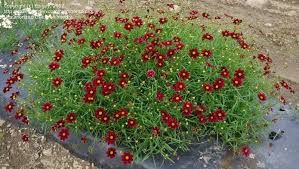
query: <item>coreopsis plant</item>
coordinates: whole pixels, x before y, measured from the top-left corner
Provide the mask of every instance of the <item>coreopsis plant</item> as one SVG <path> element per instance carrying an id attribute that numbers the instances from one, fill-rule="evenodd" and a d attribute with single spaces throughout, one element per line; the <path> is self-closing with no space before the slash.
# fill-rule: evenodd
<path id="1" fill-rule="evenodd" d="M 47 29 L 43 32 L 44 43 L 21 68 L 7 82 L 7 87 L 4 91 L 9 91 L 12 83 L 22 79 L 21 87 L 30 91 L 26 101 L 19 99 L 19 107 L 25 108 L 29 106 L 30 110 L 18 110 L 15 117 L 20 117 L 26 114 L 32 120 L 36 120 L 51 125 L 50 131 L 56 134 L 62 141 L 66 141 L 72 133 L 77 133 L 79 137 L 81 132 L 88 132 L 110 146 L 107 150 L 107 157 L 114 158 L 117 153 L 116 149 L 120 147 L 127 150 L 120 155 L 124 164 L 130 164 L 134 160 L 145 159 L 159 154 L 168 159 L 180 149 L 187 150 L 192 138 L 209 137 L 216 137 L 226 144 L 233 148 L 239 148 L 247 156 L 250 152 L 248 144 L 258 142 L 259 133 L 268 123 L 263 117 L 270 109 L 262 104 L 271 96 L 273 86 L 267 76 L 270 72 L 271 58 L 265 54 L 257 52 L 253 45 L 244 36 L 238 29 L 241 20 L 224 16 L 215 18 L 206 13 L 201 14 L 193 9 L 188 16 L 184 16 L 164 14 L 149 16 L 131 16 L 123 15 L 111 16 L 100 11 L 87 13 L 85 18 L 65 20 L 63 26 L 63 31 L 58 37 L 53 31 L 55 27 Z M 9 102 L 5 108 L 10 112 L 15 108 L 14 102 Z M 275 84 L 277 88 L 288 87 L 287 81 Z M 221 24 L 223 20 L 231 20 L 231 24 Z M 82 144 L 86 143 L 86 137 L 82 135 Z"/>

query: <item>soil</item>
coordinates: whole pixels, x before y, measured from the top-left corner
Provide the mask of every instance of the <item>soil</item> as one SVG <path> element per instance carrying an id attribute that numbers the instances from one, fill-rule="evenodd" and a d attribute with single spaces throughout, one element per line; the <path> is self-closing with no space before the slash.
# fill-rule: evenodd
<path id="1" fill-rule="evenodd" d="M 178 0 L 174 1 L 162 0 L 131 0 L 120 6 L 117 0 L 110 1 L 98 0 L 73 0 L 64 5 L 68 9 L 88 9 L 95 8 L 100 9 L 104 8 L 112 11 L 117 8 L 130 7 L 131 9 L 158 8 L 168 10 L 167 3 L 173 3 L 177 5 L 175 12 L 197 9 L 203 12 L 207 12 L 213 15 L 222 15 L 225 13 L 242 19 L 244 27 L 248 27 L 247 31 L 256 39 L 256 44 L 261 50 L 270 55 L 273 59 L 275 75 L 290 81 L 291 85 L 295 90 L 295 94 L 284 92 L 291 104 L 299 106 L 299 97 L 298 93 L 299 89 L 299 23 L 299 0 L 206 0 L 202 1 L 196 0 Z M 25 129 L 30 135 L 30 143 L 25 143 L 20 139 L 24 129 L 20 129 L 0 119 L 0 168 L 5 169 L 39 168 L 40 169 L 47 168 L 52 169 L 57 168 L 95 168 L 93 165 L 74 156 L 56 142 L 47 139 L 33 130 Z M 220 162 L 219 168 L 224 169 L 235 169 L 234 163 L 236 159 L 231 153 L 228 153 L 224 160 Z M 243 161 L 240 168 L 248 168 L 253 169 L 264 168 L 254 157 Z"/>

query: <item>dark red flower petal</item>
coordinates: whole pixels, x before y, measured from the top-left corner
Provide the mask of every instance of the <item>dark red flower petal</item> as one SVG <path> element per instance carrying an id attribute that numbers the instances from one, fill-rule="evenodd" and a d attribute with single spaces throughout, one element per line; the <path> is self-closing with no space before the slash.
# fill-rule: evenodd
<path id="1" fill-rule="evenodd" d="M 111 147 L 109 149 L 108 147 L 107 153 L 106 151 L 107 157 L 108 157 L 112 159 L 113 158 L 116 156 L 116 149 Z"/>
<path id="2" fill-rule="evenodd" d="M 131 164 L 133 160 L 133 155 L 128 152 L 124 152 L 121 156 L 122 162 L 125 164 Z"/>
<path id="3" fill-rule="evenodd" d="M 58 134 L 58 138 L 59 137 L 61 141 L 64 141 L 68 139 L 70 135 L 69 130 L 66 128 L 61 128 Z"/>

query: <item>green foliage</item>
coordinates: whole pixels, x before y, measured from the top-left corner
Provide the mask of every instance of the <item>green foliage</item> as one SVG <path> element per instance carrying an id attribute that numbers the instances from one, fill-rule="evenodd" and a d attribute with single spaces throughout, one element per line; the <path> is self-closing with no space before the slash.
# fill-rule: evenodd
<path id="1" fill-rule="evenodd" d="M 113 17 L 105 16 L 96 22 L 95 26 L 82 26 L 82 35 L 75 35 L 75 29 L 71 27 L 65 43 L 61 43 L 61 36 L 50 36 L 33 56 L 31 60 L 21 68 L 26 77 L 20 86 L 29 90 L 29 100 L 19 100 L 20 104 L 33 106 L 33 112 L 28 114 L 30 118 L 53 125 L 60 120 L 65 120 L 70 112 L 75 112 L 77 119 L 75 123 L 65 123 L 66 127 L 77 133 L 88 131 L 96 137 L 103 138 L 110 129 L 118 134 L 117 145 L 128 147 L 137 159 L 144 159 L 160 153 L 167 159 L 179 149 L 187 150 L 191 138 L 215 136 L 223 142 L 233 148 L 256 142 L 261 131 L 267 123 L 263 117 L 268 112 L 268 108 L 262 105 L 257 93 L 263 92 L 270 96 L 272 85 L 264 73 L 261 62 L 251 57 L 258 53 L 253 49 L 242 49 L 237 41 L 230 37 L 223 37 L 221 33 L 225 28 L 237 32 L 238 26 L 230 25 L 222 25 L 220 21 L 203 19 L 189 20 L 174 20 L 167 16 L 169 21 L 164 24 L 159 24 L 159 18 L 148 17 L 142 19 L 144 23 L 140 28 L 136 26 L 130 31 L 124 29 L 124 24 L 115 22 Z M 157 38 L 160 42 L 171 40 L 176 36 L 180 37 L 181 41 L 185 46 L 174 55 L 172 59 L 168 58 L 164 60 L 162 69 L 156 66 L 156 58 L 145 62 L 141 59 L 147 45 Z M 100 91 L 105 90 L 98 86 L 94 102 L 90 104 L 85 103 L 83 98 L 86 93 L 84 86 L 87 82 L 91 82 L 95 77 L 92 66 L 106 71 L 104 78 L 106 82 L 112 82 L 117 86 L 115 91 L 105 97 Z M 201 114 L 207 118 L 220 107 L 225 113 L 225 119 L 212 122 L 200 123 L 199 119 L 192 108 L 192 115 L 187 117 L 181 112 L 184 101 L 191 101 L 194 107 L 204 104 L 207 110 Z M 216 79 L 221 77 L 220 73 L 223 66 L 229 70 L 230 78 L 224 78 L 225 84 L 223 88 L 209 92 L 205 91 L 202 86 L 206 84 L 213 84 Z M 180 123 L 180 128 L 173 129 L 161 121 L 161 110 L 165 110 Z M 59 61 L 60 69 L 50 71 L 48 66 L 55 56 L 55 50 L 63 50 L 63 58 Z M 240 68 L 245 71 L 245 77 L 242 85 L 237 87 L 232 84 L 233 73 Z M 95 110 L 100 107 L 104 107 L 111 121 L 105 125 L 95 117 Z M 200 54 L 196 59 L 189 56 L 189 51 L 194 48 L 211 50 L 213 54 L 209 59 Z M 126 56 L 117 67 L 102 63 L 101 58 L 114 58 L 121 55 Z M 139 44 L 134 42 L 135 38 L 143 36 L 148 32 L 152 32 L 156 37 Z M 126 72 L 130 75 L 125 88 L 119 85 L 119 72 Z M 129 115 L 118 120 L 112 118 L 121 107 L 129 110 Z M 85 68 L 82 65 L 82 59 L 87 56 L 100 57 Z M 183 91 L 177 92 L 171 87 L 178 81 L 184 82 L 187 88 Z M 178 104 L 168 100 L 176 93 L 180 93 L 183 97 L 183 102 Z M 91 48 L 90 41 L 105 39 L 104 45 L 96 49 Z M 178 75 L 181 69 L 186 69 L 190 74 L 190 79 L 182 80 Z M 157 51 L 165 55 L 170 48 L 175 48 L 176 41 L 169 47 L 156 47 Z M 127 122 L 129 118 L 137 119 L 138 125 L 134 128 L 129 128 Z M 163 29 L 160 34 L 147 27 L 147 23 L 154 23 L 156 27 Z M 59 77 L 64 81 L 58 88 L 53 85 L 52 80 Z M 52 103 L 54 108 L 46 112 L 42 108 L 46 102 Z M 157 101 L 156 94 L 160 90 L 165 96 L 164 101 Z M 161 131 L 157 137 L 152 134 L 152 127 L 159 127 Z M 201 38 L 205 32 L 214 36 L 212 41 Z M 109 49 L 105 54 L 101 54 L 101 50 L 113 43 L 116 47 Z M 157 74 L 152 78 L 147 77 L 147 70 L 154 70 Z M 117 39 L 112 35 L 116 32 L 121 32 L 124 38 Z M 104 33 L 99 32 L 100 25 L 106 25 L 108 29 Z M 86 42 L 80 45 L 76 42 L 81 38 L 85 38 Z M 205 23 L 206 29 L 201 29 L 198 22 Z M 71 38 L 76 38 L 72 45 L 68 43 Z M 215 65 L 210 67 L 206 64 Z"/>

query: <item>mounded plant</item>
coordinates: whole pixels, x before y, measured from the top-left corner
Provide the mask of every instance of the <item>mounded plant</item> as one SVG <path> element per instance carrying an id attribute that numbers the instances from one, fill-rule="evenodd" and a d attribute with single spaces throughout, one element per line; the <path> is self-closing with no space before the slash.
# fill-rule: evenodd
<path id="1" fill-rule="evenodd" d="M 168 160 L 179 149 L 187 150 L 192 138 L 211 137 L 217 137 L 224 143 L 235 149 L 241 147 L 244 154 L 249 156 L 250 150 L 246 145 L 257 142 L 261 130 L 269 123 L 263 118 L 270 109 L 262 103 L 274 93 L 272 84 L 268 77 L 270 70 L 271 58 L 265 54 L 258 53 L 250 41 L 246 41 L 244 36 L 239 30 L 240 19 L 227 17 L 212 17 L 205 13 L 200 14 L 197 10 L 193 10 L 186 16 L 163 14 L 150 16 L 146 15 L 142 16 L 122 14 L 116 16 L 106 15 L 101 11 L 88 13 L 85 18 L 65 20 L 63 26 L 63 31 L 58 37 L 54 30 L 59 31 L 55 26 L 45 30 L 42 35 L 44 39 L 43 45 L 23 62 L 21 69 L 17 69 L 11 81 L 23 80 L 19 85 L 30 92 L 26 100 L 18 99 L 19 108 L 16 113 L 16 117 L 28 116 L 31 120 L 36 120 L 52 126 L 51 130 L 63 141 L 68 139 L 70 132 L 80 134 L 84 130 L 101 140 L 112 146 L 107 150 L 107 156 L 113 159 L 116 153 L 116 146 L 124 148 L 128 151 L 122 153 L 122 160 L 126 165 L 135 160 L 146 159 L 155 155 L 160 154 Z M 276 88 L 284 87 L 290 89 L 285 81 L 276 84 Z M 5 110 L 12 111 L 14 107 L 14 103 L 8 103 Z M 225 25 L 223 20 L 233 22 Z M 30 109 L 24 110 L 28 105 Z"/>

